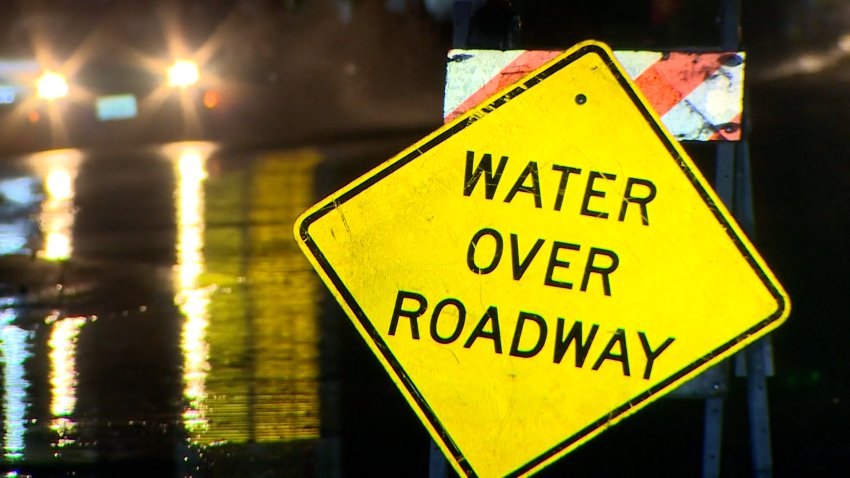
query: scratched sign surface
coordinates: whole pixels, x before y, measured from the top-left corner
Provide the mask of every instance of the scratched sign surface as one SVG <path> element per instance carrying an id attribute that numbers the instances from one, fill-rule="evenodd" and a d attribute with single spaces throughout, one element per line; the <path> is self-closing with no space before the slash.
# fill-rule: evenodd
<path id="1" fill-rule="evenodd" d="M 745 64 L 745 52 L 705 52 L 614 51 L 614 55 L 665 126 L 679 141 L 736 141 L 741 139 L 741 124 L 743 105 L 743 87 Z M 498 91 L 514 83 L 561 53 L 560 51 L 531 50 L 456 50 L 449 51 L 444 101 L 444 117 L 448 122 Z"/>
<path id="2" fill-rule="evenodd" d="M 695 375 L 780 325 L 790 307 L 785 292 L 678 144 L 664 130 L 605 45 L 589 42 L 576 46 L 314 206 L 298 219 L 295 233 L 304 252 L 456 470 L 466 476 L 525 475 L 538 470 Z"/>

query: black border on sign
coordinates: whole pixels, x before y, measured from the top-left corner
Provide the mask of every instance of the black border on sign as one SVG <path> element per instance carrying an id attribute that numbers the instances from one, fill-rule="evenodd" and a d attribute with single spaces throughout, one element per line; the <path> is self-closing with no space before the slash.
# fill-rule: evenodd
<path id="1" fill-rule="evenodd" d="M 339 206 L 454 135 L 460 132 L 480 119 L 585 55 L 592 53 L 599 55 L 675 161 L 698 192 L 745 259 L 777 302 L 776 311 L 738 336 L 685 367 L 674 375 L 623 404 L 506 476 L 517 476 L 531 470 L 658 393 L 675 382 L 769 325 L 781 317 L 787 306 L 785 299 L 750 252 L 696 175 L 681 156 L 671 140 L 658 123 L 618 68 L 606 50 L 598 45 L 590 44 L 580 48 L 512 88 L 483 107 L 476 108 L 456 123 L 406 155 L 386 166 L 308 216 L 302 221 L 299 232 L 302 239 L 357 319 L 360 324 L 369 335 L 386 361 L 401 380 L 407 391 L 430 422 L 467 476 L 477 476 L 439 420 L 358 304 L 308 233 L 310 225 Z"/>

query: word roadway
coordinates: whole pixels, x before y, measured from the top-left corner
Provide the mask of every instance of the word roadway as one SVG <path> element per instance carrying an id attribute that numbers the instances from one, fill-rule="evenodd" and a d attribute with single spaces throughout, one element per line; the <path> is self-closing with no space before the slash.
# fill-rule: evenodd
<path id="1" fill-rule="evenodd" d="M 548 341 L 551 327 L 543 317 L 535 313 L 520 310 L 510 341 L 509 355 L 521 358 L 533 358 L 546 348 L 552 350 L 552 362 L 559 365 L 572 344 L 574 351 L 575 368 L 583 368 L 591 348 L 599 353 L 591 369 L 597 372 L 607 361 L 619 363 L 624 376 L 631 376 L 630 356 L 628 350 L 627 332 L 620 327 L 613 332 L 601 352 L 593 345 L 599 331 L 599 324 L 593 324 L 585 337 L 583 333 L 583 323 L 575 320 L 568 331 L 566 319 L 558 317 L 552 340 Z M 444 298 L 432 308 L 428 329 L 430 337 L 434 342 L 444 345 L 452 344 L 464 336 L 463 347 L 468 349 L 480 342 L 491 342 L 495 354 L 502 354 L 504 347 L 499 312 L 496 306 L 489 306 L 471 331 L 466 322 L 467 308 L 458 298 Z M 388 336 L 397 336 L 402 320 L 408 322 L 411 338 L 417 341 L 421 338 L 419 320 L 428 310 L 428 301 L 423 295 L 416 292 L 400 290 L 397 295 L 388 331 Z M 639 331 L 635 334 L 639 340 L 646 361 L 643 378 L 649 380 L 655 360 L 676 340 L 670 336 L 654 347 L 644 331 Z"/>

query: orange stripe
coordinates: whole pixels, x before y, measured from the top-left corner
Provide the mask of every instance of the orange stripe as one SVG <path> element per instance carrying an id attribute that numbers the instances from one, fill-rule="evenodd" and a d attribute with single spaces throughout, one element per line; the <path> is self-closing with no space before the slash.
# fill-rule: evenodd
<path id="1" fill-rule="evenodd" d="M 476 106 L 502 89 L 515 83 L 532 71 L 559 55 L 563 51 L 525 51 L 491 78 L 486 84 L 466 99 L 443 120 L 448 122 Z"/>
<path id="2" fill-rule="evenodd" d="M 709 139 L 709 141 L 739 141 L 742 136 L 742 117 L 740 112 L 731 120 L 727 124 L 731 126 L 733 125 L 736 127 L 727 129 L 721 128 L 715 131 Z"/>
<path id="3" fill-rule="evenodd" d="M 722 66 L 719 59 L 727 53 L 709 53 L 699 54 L 670 52 L 635 79 L 635 84 L 644 94 L 659 116 L 662 116 L 700 85 L 718 71 Z"/>

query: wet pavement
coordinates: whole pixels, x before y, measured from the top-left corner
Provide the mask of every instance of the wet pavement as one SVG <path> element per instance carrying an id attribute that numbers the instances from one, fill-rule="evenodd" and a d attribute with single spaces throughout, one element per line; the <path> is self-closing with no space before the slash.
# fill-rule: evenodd
<path id="1" fill-rule="evenodd" d="M 353 162 L 367 150 L 384 158 L 404 143 L 387 141 L 353 146 L 261 152 L 222 151 L 210 143 L 179 143 L 160 148 L 94 153 L 66 149 L 17 158 L 0 164 L 0 348 L 2 352 L 2 464 L 14 476 L 334 476 L 340 474 L 338 353 L 334 346 L 337 315 L 322 324 L 323 289 L 292 239 L 294 217 L 315 201 L 320 164 L 344 158 Z"/>

